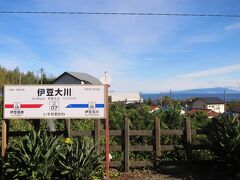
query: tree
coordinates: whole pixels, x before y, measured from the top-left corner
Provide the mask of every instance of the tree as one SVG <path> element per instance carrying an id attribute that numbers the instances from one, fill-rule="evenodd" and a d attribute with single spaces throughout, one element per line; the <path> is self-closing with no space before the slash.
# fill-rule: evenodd
<path id="1" fill-rule="evenodd" d="M 20 70 L 18 67 L 13 70 L 8 70 L 5 68 L 1 66 L 0 67 L 0 86 L 2 86 L 5 84 L 19 84 L 21 78 L 21 84 L 38 84 L 38 80 L 39 78 L 38 76 L 34 74 L 34 72 L 29 71 L 26 73 L 20 72 Z M 43 78 L 44 84 L 51 84 L 54 79 L 54 77 L 52 76 L 47 76 L 45 73 Z"/>
<path id="2" fill-rule="evenodd" d="M 197 111 L 192 114 L 190 116 L 192 128 L 197 128 L 198 126 L 198 128 L 203 126 L 207 124 L 209 121 L 209 119 L 206 113 L 199 111 Z"/>
<path id="3" fill-rule="evenodd" d="M 152 99 L 151 98 L 147 98 L 149 99 L 145 100 L 145 103 L 148 105 L 153 105 L 154 103 Z"/>
<path id="4" fill-rule="evenodd" d="M 159 111 L 158 115 L 161 120 L 163 126 L 164 123 L 165 128 L 175 129 L 180 128 L 184 127 L 183 126 L 184 119 L 184 115 L 181 114 L 181 107 L 179 103 L 177 102 L 171 102 L 173 103 L 169 106 L 165 108 L 162 108 L 160 112 Z"/>
<path id="5" fill-rule="evenodd" d="M 235 101 L 237 102 L 231 102 L 227 103 L 227 105 L 226 109 L 229 111 L 236 112 L 240 112 L 240 101 Z"/>
<path id="6" fill-rule="evenodd" d="M 169 106 L 173 104 L 173 99 L 172 101 L 171 97 L 167 96 L 164 96 L 162 100 L 162 105 L 165 106 Z"/>

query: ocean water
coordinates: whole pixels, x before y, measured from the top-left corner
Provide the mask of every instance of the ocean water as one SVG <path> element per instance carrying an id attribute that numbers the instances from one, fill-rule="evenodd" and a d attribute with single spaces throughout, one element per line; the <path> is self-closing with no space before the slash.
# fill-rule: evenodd
<path id="1" fill-rule="evenodd" d="M 173 98 L 175 100 L 185 100 L 189 98 L 196 97 L 217 97 L 223 100 L 224 100 L 224 93 L 171 93 L 171 98 Z M 144 100 L 145 98 L 145 100 L 149 98 L 153 100 L 155 100 L 161 97 L 168 96 L 170 96 L 170 93 L 155 93 L 151 94 L 144 93 L 141 95 Z M 225 95 L 227 103 L 228 102 L 235 101 L 239 101 L 240 99 L 240 93 L 226 93 Z"/>

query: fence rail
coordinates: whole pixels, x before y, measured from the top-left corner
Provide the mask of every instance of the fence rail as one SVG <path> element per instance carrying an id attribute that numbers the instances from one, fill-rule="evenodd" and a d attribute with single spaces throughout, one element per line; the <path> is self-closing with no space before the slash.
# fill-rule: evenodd
<path id="1" fill-rule="evenodd" d="M 184 129 L 160 129 L 160 119 L 155 119 L 154 124 L 154 130 L 131 130 L 129 127 L 129 118 L 124 118 L 124 130 L 109 130 L 109 136 L 122 137 L 122 141 L 121 145 L 110 145 L 110 152 L 124 152 L 124 157 L 122 161 L 110 161 L 110 167 L 116 167 L 123 166 L 126 172 L 131 167 L 140 167 L 153 166 L 156 164 L 162 163 L 160 161 L 163 150 L 164 151 L 184 150 L 186 153 L 188 163 L 191 164 L 192 160 L 192 151 L 198 149 L 205 149 L 209 148 L 201 144 L 195 145 L 192 144 L 192 135 L 207 134 L 206 130 L 201 130 L 191 129 L 190 119 L 186 119 L 184 125 Z M 95 119 L 94 126 L 94 130 L 84 131 L 77 131 L 71 129 L 71 123 L 70 119 L 66 119 L 66 131 L 58 131 L 53 134 L 60 135 L 64 135 L 69 137 L 80 136 L 86 136 L 93 137 L 96 145 L 96 149 L 98 154 L 105 150 L 105 145 L 100 145 L 99 141 L 100 137 L 105 135 L 105 130 L 102 130 L 101 125 L 100 119 Z M 148 161 L 132 161 L 129 156 L 131 152 L 154 152 L 155 156 L 154 160 Z M 152 137 L 152 145 L 130 145 L 130 136 L 141 136 Z M 183 144 L 161 144 L 161 137 L 165 136 L 181 136 Z M 18 131 L 14 132 L 8 132 L 8 136 L 14 137 L 27 135 L 30 131 Z M 179 163 L 178 161 L 174 163 Z"/>

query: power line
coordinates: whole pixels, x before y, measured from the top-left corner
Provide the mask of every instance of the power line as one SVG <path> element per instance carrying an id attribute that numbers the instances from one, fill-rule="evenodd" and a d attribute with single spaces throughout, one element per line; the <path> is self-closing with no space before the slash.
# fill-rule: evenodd
<path id="1" fill-rule="evenodd" d="M 147 13 L 129 12 L 87 12 L 69 11 L 0 11 L 0 14 L 51 14 L 70 15 L 115 15 L 134 16 L 184 16 L 203 17 L 218 17 L 235 18 L 239 18 L 240 16 L 240 14 L 201 14 L 183 13 Z"/>

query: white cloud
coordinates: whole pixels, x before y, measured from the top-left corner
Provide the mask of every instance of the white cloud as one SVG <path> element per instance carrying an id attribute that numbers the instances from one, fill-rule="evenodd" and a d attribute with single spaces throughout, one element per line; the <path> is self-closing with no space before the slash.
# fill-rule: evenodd
<path id="1" fill-rule="evenodd" d="M 136 83 L 134 83 L 136 87 L 144 87 L 144 89 L 140 89 L 139 91 L 148 92 L 152 93 L 153 92 L 155 93 L 169 91 L 170 89 L 173 91 L 184 90 L 189 89 L 202 88 L 221 87 L 232 88 L 230 89 L 240 90 L 240 83 L 238 79 L 230 79 L 224 80 L 218 79 L 214 82 L 210 82 L 210 80 L 208 79 L 192 79 L 186 78 L 172 77 L 174 78 L 169 78 L 161 81 L 155 80 L 150 80 L 146 83 L 150 85 L 148 86 L 144 85 L 144 82 L 137 81 L 133 81 Z M 130 84 L 129 88 L 134 88 L 134 86 Z"/>
<path id="2" fill-rule="evenodd" d="M 224 27 L 225 30 L 231 31 L 236 30 L 240 30 L 240 23 L 235 23 Z"/>
<path id="3" fill-rule="evenodd" d="M 162 62 L 166 62 L 168 60 L 166 59 L 154 57 L 146 57 L 145 59 L 144 57 L 144 62 L 149 63 L 153 64 L 152 63 Z"/>
<path id="4" fill-rule="evenodd" d="M 13 37 L 6 35 L 0 34 L 0 45 L 8 46 L 11 45 L 17 45 L 20 46 L 18 45 L 22 46 L 22 43 L 17 39 Z"/>
<path id="5" fill-rule="evenodd" d="M 20 39 L 13 36 L 12 36 L 5 34 L 0 34 L 0 45 L 8 49 L 7 50 L 6 52 L 11 52 L 7 55 L 11 58 L 9 59 L 13 59 L 14 56 L 19 58 L 19 60 L 23 57 L 24 57 L 24 61 L 28 61 L 31 59 L 36 59 L 37 55 L 32 49 L 30 45 L 27 44 L 27 43 Z M 2 56 L 5 54 L 4 50 L 0 55 Z"/>
<path id="6" fill-rule="evenodd" d="M 24 41 L 26 37 L 27 42 L 22 41 L 13 37 L 0 37 L 0 45 L 9 46 L 9 51 L 4 54 L 0 54 L 0 63 L 8 67 L 13 67 L 18 64 L 27 69 L 43 67 L 46 72 L 50 72 L 57 76 L 65 71 L 73 71 L 86 72 L 98 78 L 102 76 L 104 71 L 108 71 L 112 79 L 112 88 L 116 90 L 139 91 L 159 91 L 173 89 L 172 90 L 212 86 L 225 83 L 235 87 L 239 87 L 239 83 L 235 80 L 216 81 L 215 83 L 210 84 L 207 77 L 238 71 L 240 63 L 233 66 L 222 67 L 174 76 L 173 74 L 167 77 L 166 72 L 170 66 L 178 66 L 174 64 L 177 58 L 173 60 L 170 58 L 173 54 L 188 53 L 192 51 L 191 45 L 195 43 L 209 43 L 217 41 L 222 37 L 215 34 L 202 34 L 195 36 L 189 36 L 190 31 L 194 32 L 194 28 L 190 26 L 184 26 L 189 22 L 187 18 L 160 16 L 111 16 L 103 15 L 99 16 L 91 15 L 79 15 L 66 16 L 56 15 L 41 16 L 28 16 L 28 23 L 24 24 L 28 29 L 34 27 L 36 31 L 36 36 L 29 36 L 34 37 L 41 36 L 41 40 L 42 44 L 33 39 L 28 41 L 27 36 L 21 36 Z M 35 4 L 33 8 L 36 10 L 51 11 L 63 11 L 118 12 L 164 12 L 181 11 L 183 3 L 179 6 L 178 0 L 167 1 L 138 0 L 124 1 L 120 0 L 110 1 L 112 0 L 103 1 L 71 0 L 67 1 L 51 0 L 37 0 L 32 3 L 28 4 L 28 8 Z M 189 37 L 182 42 L 181 36 L 183 31 L 188 34 Z M 230 26 L 225 30 L 237 29 L 238 25 Z M 185 62 L 177 68 L 182 69 Z M 151 71 L 152 66 L 154 70 Z"/>
<path id="7" fill-rule="evenodd" d="M 240 90 L 240 81 L 237 79 L 228 79 L 230 80 L 226 80 L 222 81 L 222 80 L 215 82 L 211 82 L 208 84 L 212 87 L 225 87 L 233 89 Z"/>
<path id="8" fill-rule="evenodd" d="M 4 66 L 2 67 L 13 70 L 14 69 L 18 67 L 19 67 L 19 62 L 17 60 L 9 58 L 1 57 L 0 58 L 0 66 Z"/>
<path id="9" fill-rule="evenodd" d="M 205 70 L 191 73 L 183 74 L 178 75 L 178 77 L 183 78 L 200 78 L 207 77 L 215 75 L 220 75 L 228 73 L 231 73 L 236 71 L 240 71 L 240 64 L 236 64 L 234 65 L 233 65 L 221 67 L 210 69 Z"/>
<path id="10" fill-rule="evenodd" d="M 155 92 L 155 93 L 172 90 L 174 91 L 190 89 L 199 88 L 220 87 L 225 87 L 233 89 L 240 90 L 240 82 L 238 78 L 237 77 L 239 76 L 231 77 L 227 77 L 226 74 L 240 71 L 240 64 L 236 64 L 234 65 L 228 66 L 215 68 L 197 72 L 195 73 L 190 73 L 178 75 L 171 77 L 163 79 L 149 79 L 146 83 L 150 85 L 148 86 L 144 85 L 144 83 L 139 80 L 134 81 L 136 87 L 143 87 L 145 88 L 140 91 L 147 92 Z"/>
<path id="11" fill-rule="evenodd" d="M 110 48 L 96 43 L 97 44 L 90 46 L 93 48 L 84 48 L 70 45 L 65 48 L 66 60 L 61 64 L 66 70 L 71 71 L 75 71 L 86 72 L 95 76 L 99 78 L 105 72 L 103 71 L 108 71 L 108 72 L 113 79 L 117 78 L 120 76 L 122 76 L 135 68 L 136 64 L 132 61 L 129 61 L 124 58 L 120 53 L 116 52 Z"/>
<path id="12" fill-rule="evenodd" d="M 186 43 L 192 44 L 199 43 L 210 43 L 218 41 L 218 40 L 221 38 L 216 35 L 210 34 L 209 35 L 205 34 L 206 35 L 200 35 L 189 37 L 188 37 L 185 39 Z"/>

